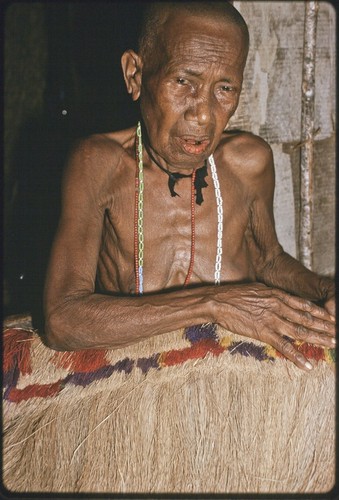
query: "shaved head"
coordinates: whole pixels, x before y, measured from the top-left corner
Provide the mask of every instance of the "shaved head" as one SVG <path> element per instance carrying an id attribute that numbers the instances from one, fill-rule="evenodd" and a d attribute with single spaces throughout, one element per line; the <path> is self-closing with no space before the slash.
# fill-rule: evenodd
<path id="1" fill-rule="evenodd" d="M 155 155 L 172 168 L 187 170 L 199 167 L 217 147 L 227 124 L 237 108 L 242 87 L 243 75 L 248 49 L 248 34 L 247 25 L 237 10 L 228 1 L 220 2 L 155 2 L 149 5 L 145 14 L 138 53 L 131 49 L 125 51 L 122 57 L 122 66 L 127 89 L 134 101 L 140 99 L 140 110 L 149 145 Z M 196 140 L 201 144 L 191 144 L 186 141 Z M 197 154 L 191 154 L 192 146 L 196 147 Z"/>
<path id="2" fill-rule="evenodd" d="M 154 57 L 164 28 L 170 16 L 181 11 L 183 15 L 187 14 L 206 18 L 227 24 L 233 24 L 239 27 L 242 33 L 247 56 L 249 41 L 249 35 L 247 26 L 245 21 L 241 15 L 233 6 L 230 2 L 224 0 L 222 1 L 188 2 L 153 2 L 147 5 L 144 13 L 139 40 L 139 52 L 145 63 L 150 58 Z"/>

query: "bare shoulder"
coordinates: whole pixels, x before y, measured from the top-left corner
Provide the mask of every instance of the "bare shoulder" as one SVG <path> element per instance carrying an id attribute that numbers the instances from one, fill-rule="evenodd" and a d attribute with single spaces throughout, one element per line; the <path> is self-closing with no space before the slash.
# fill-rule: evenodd
<path id="1" fill-rule="evenodd" d="M 259 176 L 272 174 L 273 170 L 273 156 L 271 148 L 267 142 L 257 135 L 248 132 L 238 131 L 233 132 L 225 132 L 216 151 L 216 155 L 218 155 L 221 161 L 227 168 L 240 176 L 244 176 L 248 179 L 252 179 Z"/>
<path id="2" fill-rule="evenodd" d="M 80 140 L 73 146 L 63 173 L 62 192 L 63 205 L 67 213 L 74 212 L 74 206 L 79 205 L 96 208 L 100 211 L 112 206 L 117 195 L 117 191 L 121 185 L 121 178 L 127 176 L 130 169 L 130 175 L 134 175 L 133 142 L 135 134 L 133 128 L 119 133 L 101 134 L 96 134 Z"/>
<path id="3" fill-rule="evenodd" d="M 78 172 L 83 176 L 89 175 L 93 179 L 97 179 L 104 175 L 109 171 L 113 171 L 120 163 L 122 156 L 129 154 L 131 141 L 134 136 L 134 129 L 129 129 L 124 131 L 114 133 L 96 134 L 90 136 L 79 140 L 74 144 L 69 156 L 67 169 L 74 173 Z"/>

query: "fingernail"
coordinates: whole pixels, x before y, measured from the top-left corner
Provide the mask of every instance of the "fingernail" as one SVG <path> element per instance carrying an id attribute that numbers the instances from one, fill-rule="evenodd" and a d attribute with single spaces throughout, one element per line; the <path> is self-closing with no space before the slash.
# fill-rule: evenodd
<path id="1" fill-rule="evenodd" d="M 312 370 L 313 368 L 312 364 L 308 361 L 305 363 L 305 367 L 309 370 Z"/>
<path id="2" fill-rule="evenodd" d="M 335 338 L 331 338 L 331 343 L 332 345 L 336 345 L 336 339 Z"/>
<path id="3" fill-rule="evenodd" d="M 330 314 L 330 318 L 332 321 L 336 321 L 336 320 L 335 316 L 331 315 Z"/>

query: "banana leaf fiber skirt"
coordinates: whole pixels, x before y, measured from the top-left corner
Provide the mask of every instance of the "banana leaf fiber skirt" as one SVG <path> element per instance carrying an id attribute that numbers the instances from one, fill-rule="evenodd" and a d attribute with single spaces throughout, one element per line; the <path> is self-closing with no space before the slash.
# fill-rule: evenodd
<path id="1" fill-rule="evenodd" d="M 119 350 L 86 350 L 75 352 L 57 352 L 47 348 L 31 325 L 30 316 L 7 317 L 3 333 L 4 360 L 3 367 L 3 483 L 10 492 L 183 493 L 317 493 L 331 491 L 335 481 L 335 369 L 334 350 L 320 348 L 304 343 L 297 344 L 315 366 L 310 373 L 300 370 L 267 345 L 231 333 L 213 324 L 199 325 L 165 334 Z"/>

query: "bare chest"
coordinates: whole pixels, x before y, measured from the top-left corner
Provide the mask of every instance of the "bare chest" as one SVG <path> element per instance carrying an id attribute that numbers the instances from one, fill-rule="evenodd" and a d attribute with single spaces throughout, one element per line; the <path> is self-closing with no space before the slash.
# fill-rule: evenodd
<path id="1" fill-rule="evenodd" d="M 250 268 L 244 235 L 248 222 L 248 210 L 240 194 L 225 182 L 218 201 L 214 184 L 210 175 L 207 179 L 208 186 L 202 190 L 204 201 L 200 206 L 195 203 L 195 194 L 190 178 L 179 180 L 175 187 L 178 196 L 172 197 L 167 186 L 167 177 L 165 174 L 155 186 L 145 175 L 142 211 L 137 211 L 135 192 L 130 192 L 128 204 L 126 198 L 122 206 L 107 214 L 104 230 L 104 237 L 99 262 L 98 270 L 111 268 L 109 282 L 102 285 L 106 288 L 112 284 L 113 288 L 129 293 L 135 292 L 135 273 L 136 259 L 139 255 L 140 239 L 142 240 L 142 257 L 144 285 L 144 292 L 150 292 L 181 287 L 190 272 L 190 284 L 214 283 L 216 267 L 220 267 L 220 281 L 235 281 L 249 278 Z M 222 203 L 222 219 L 220 215 L 220 198 Z M 218 241 L 222 248 L 217 252 Z"/>

